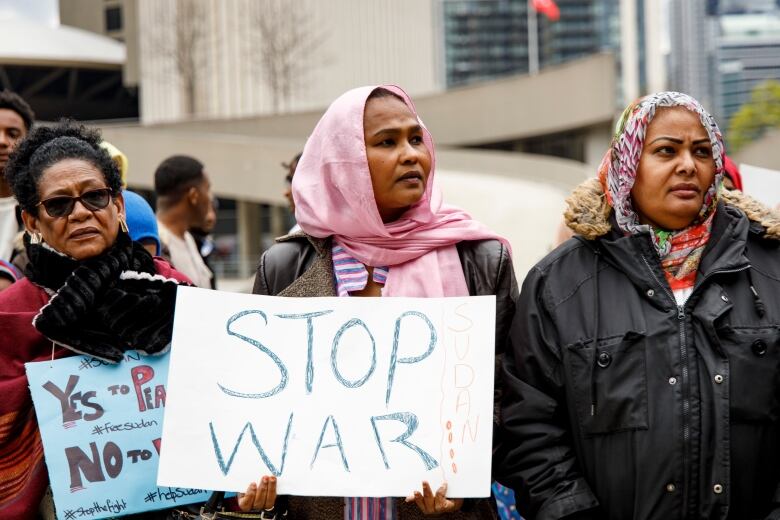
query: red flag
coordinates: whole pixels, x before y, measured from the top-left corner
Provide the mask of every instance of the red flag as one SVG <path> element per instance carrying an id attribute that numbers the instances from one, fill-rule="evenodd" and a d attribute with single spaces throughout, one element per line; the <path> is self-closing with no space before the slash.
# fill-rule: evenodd
<path id="1" fill-rule="evenodd" d="M 539 13 L 545 14 L 549 20 L 554 21 L 558 21 L 560 17 L 560 13 L 559 9 L 554 0 L 532 0 L 532 5 L 535 10 Z"/>

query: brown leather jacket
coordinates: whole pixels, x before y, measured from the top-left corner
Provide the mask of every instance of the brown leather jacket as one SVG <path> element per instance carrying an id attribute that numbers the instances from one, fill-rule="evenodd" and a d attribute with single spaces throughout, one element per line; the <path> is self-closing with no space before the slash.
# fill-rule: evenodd
<path id="1" fill-rule="evenodd" d="M 257 269 L 253 292 L 257 294 L 296 297 L 336 296 L 331 251 L 331 241 L 327 239 L 316 239 L 300 233 L 278 238 L 277 243 L 263 254 Z M 518 294 L 518 288 L 508 250 L 498 240 L 462 241 L 457 247 L 470 295 L 496 295 L 496 362 L 498 366 L 503 357 Z M 340 497 L 303 497 L 291 496 L 289 502 L 289 517 L 295 519 L 339 520 L 344 518 L 344 499 Z M 447 520 L 496 519 L 495 501 L 491 499 L 466 500 L 462 511 L 444 516 Z M 425 518 L 415 504 L 406 504 L 400 497 L 396 502 L 398 517 L 403 520 Z M 502 384 L 496 371 L 495 403 L 499 403 Z M 494 421 L 500 420 L 496 414 Z"/>

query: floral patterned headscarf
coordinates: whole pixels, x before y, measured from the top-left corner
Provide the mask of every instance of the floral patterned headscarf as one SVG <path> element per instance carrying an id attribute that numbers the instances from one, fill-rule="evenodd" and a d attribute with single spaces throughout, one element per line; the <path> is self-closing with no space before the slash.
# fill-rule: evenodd
<path id="1" fill-rule="evenodd" d="M 599 169 L 599 177 L 608 202 L 612 206 L 618 226 L 624 232 L 631 235 L 649 231 L 673 289 L 675 279 L 695 277 L 695 272 L 708 238 L 718 199 L 718 192 L 723 178 L 724 148 L 721 133 L 714 119 L 694 98 L 680 92 L 662 92 L 640 98 L 625 109 L 617 124 L 610 148 L 604 157 Z M 682 106 L 697 114 L 709 137 L 716 169 L 716 174 L 703 199 L 701 210 L 689 227 L 678 231 L 655 229 L 648 225 L 640 223 L 638 215 L 633 206 L 631 192 L 636 179 L 639 162 L 643 148 L 647 129 L 658 108 Z"/>

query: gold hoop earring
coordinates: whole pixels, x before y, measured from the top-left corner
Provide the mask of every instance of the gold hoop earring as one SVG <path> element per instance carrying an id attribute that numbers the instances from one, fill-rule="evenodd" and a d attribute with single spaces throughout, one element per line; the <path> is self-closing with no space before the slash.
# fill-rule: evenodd
<path id="1" fill-rule="evenodd" d="M 30 243 L 33 244 L 40 244 L 42 241 L 42 237 L 41 233 L 37 232 L 32 232 L 34 233 L 30 233 Z"/>
<path id="2" fill-rule="evenodd" d="M 129 234 L 129 229 L 125 220 L 123 216 L 119 216 L 119 223 L 121 230 L 125 233 Z"/>

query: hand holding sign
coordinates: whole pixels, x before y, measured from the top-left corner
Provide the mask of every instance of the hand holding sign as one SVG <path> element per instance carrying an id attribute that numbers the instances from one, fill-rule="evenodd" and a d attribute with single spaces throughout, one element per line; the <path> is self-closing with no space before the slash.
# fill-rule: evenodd
<path id="1" fill-rule="evenodd" d="M 444 513 L 452 513 L 460 510 L 463 504 L 463 499 L 449 499 L 446 497 L 447 487 L 447 482 L 443 483 L 437 490 L 435 495 L 432 493 L 430 485 L 426 480 L 422 482 L 423 492 L 415 491 L 412 496 L 406 497 L 406 502 L 415 502 L 422 512 L 427 515 L 436 515 Z"/>
<path id="2" fill-rule="evenodd" d="M 272 476 L 263 476 L 258 483 L 251 483 L 248 487 L 246 493 L 238 493 L 238 504 L 242 511 L 259 510 L 269 510 L 273 508 L 276 500 L 276 477 Z"/>

